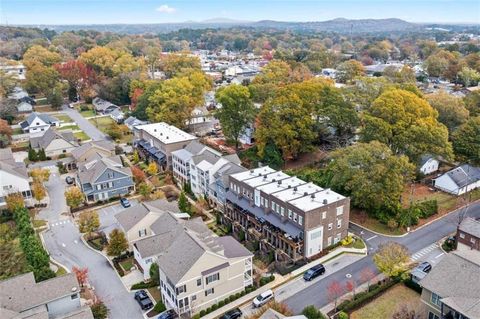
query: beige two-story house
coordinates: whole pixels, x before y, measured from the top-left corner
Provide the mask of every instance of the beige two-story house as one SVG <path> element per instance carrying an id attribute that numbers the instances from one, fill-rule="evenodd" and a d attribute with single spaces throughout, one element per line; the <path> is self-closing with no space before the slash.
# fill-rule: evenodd
<path id="1" fill-rule="evenodd" d="M 445 319 L 449 318 L 458 319 L 480 319 L 480 252 L 475 250 L 467 250 L 463 251 L 457 251 L 447 254 L 428 274 L 425 278 L 420 281 L 422 288 L 421 300 L 426 306 L 426 312 L 425 317 L 429 319 Z"/>

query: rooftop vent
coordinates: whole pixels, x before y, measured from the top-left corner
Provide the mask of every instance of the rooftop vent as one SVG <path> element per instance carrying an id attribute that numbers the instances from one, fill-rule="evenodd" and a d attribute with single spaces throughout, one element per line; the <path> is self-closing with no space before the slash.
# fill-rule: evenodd
<path id="1" fill-rule="evenodd" d="M 267 177 L 265 174 L 263 177 L 264 181 Z"/>
<path id="2" fill-rule="evenodd" d="M 272 182 L 275 182 L 276 180 L 277 179 L 272 179 Z"/>
<path id="3" fill-rule="evenodd" d="M 327 199 L 324 199 L 323 202 L 324 205 L 328 204 L 328 203 Z"/>
<path id="4" fill-rule="evenodd" d="M 313 200 L 315 198 L 315 194 L 311 194 L 310 198 L 311 197 Z"/>
<path id="5" fill-rule="evenodd" d="M 297 187 L 294 187 L 293 191 L 294 190 L 295 193 L 298 189 L 297 188 Z"/>
<path id="6" fill-rule="evenodd" d="M 250 174 L 251 172 L 253 175 L 254 171 L 255 170 L 250 170 Z"/>
<path id="7" fill-rule="evenodd" d="M 282 183 L 282 181 L 280 179 L 278 182 L 278 185 L 281 185 Z"/>
<path id="8" fill-rule="evenodd" d="M 304 192 L 304 196 L 307 196 L 308 194 L 308 192 Z"/>
<path id="9" fill-rule="evenodd" d="M 291 187 L 291 185 L 286 186 L 290 189 Z"/>

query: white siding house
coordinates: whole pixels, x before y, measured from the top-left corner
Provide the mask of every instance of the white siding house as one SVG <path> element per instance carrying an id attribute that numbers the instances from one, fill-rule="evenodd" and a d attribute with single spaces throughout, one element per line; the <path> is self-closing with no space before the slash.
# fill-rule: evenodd
<path id="1" fill-rule="evenodd" d="M 451 170 L 448 172 L 433 180 L 435 188 L 439 189 L 443 191 L 457 196 L 473 190 L 480 187 L 480 168 L 471 166 L 467 164 L 465 164 Z"/>

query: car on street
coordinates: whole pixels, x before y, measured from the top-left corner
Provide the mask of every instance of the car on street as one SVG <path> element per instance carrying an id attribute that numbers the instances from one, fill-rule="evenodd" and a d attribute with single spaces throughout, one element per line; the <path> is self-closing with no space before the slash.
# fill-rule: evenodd
<path id="1" fill-rule="evenodd" d="M 172 319 L 177 318 L 177 314 L 176 313 L 172 308 L 161 313 L 157 318 L 158 319 Z"/>
<path id="2" fill-rule="evenodd" d="M 131 206 L 131 204 L 127 198 L 121 198 L 120 201 L 120 205 L 121 203 L 122 207 L 127 208 Z"/>
<path id="3" fill-rule="evenodd" d="M 74 178 L 70 176 L 67 176 L 65 180 L 68 185 L 72 185 L 74 182 Z"/>
<path id="4" fill-rule="evenodd" d="M 425 273 L 427 273 L 431 271 L 432 267 L 430 263 L 428 262 L 423 262 L 421 263 L 415 268 L 422 271 Z"/>
<path id="5" fill-rule="evenodd" d="M 325 272 L 325 267 L 321 264 L 320 264 L 311 268 L 305 272 L 303 276 L 304 280 L 309 281 L 310 281 L 319 276 L 324 274 Z"/>
<path id="6" fill-rule="evenodd" d="M 273 299 L 274 295 L 272 290 L 267 290 L 259 295 L 253 299 L 253 306 L 254 308 L 258 308 L 264 305 Z"/>
<path id="7" fill-rule="evenodd" d="M 237 319 L 241 317 L 243 313 L 242 312 L 239 308 L 235 308 L 223 314 L 219 319 Z"/>
<path id="8" fill-rule="evenodd" d="M 135 299 L 143 310 L 145 310 L 149 309 L 153 307 L 153 303 L 149 296 L 148 295 L 145 290 L 141 290 L 136 292 L 135 293 Z"/>

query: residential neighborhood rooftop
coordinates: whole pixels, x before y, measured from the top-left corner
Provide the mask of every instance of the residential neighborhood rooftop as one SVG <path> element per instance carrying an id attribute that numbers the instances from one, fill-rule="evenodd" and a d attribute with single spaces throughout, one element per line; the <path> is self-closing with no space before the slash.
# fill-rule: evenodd
<path id="1" fill-rule="evenodd" d="M 161 141 L 162 143 L 167 144 L 174 143 L 196 139 L 196 137 L 177 128 L 175 126 L 169 125 L 163 122 L 158 123 L 154 123 L 150 124 L 140 125 L 135 128 L 138 130 L 142 130 L 146 132 Z"/>

